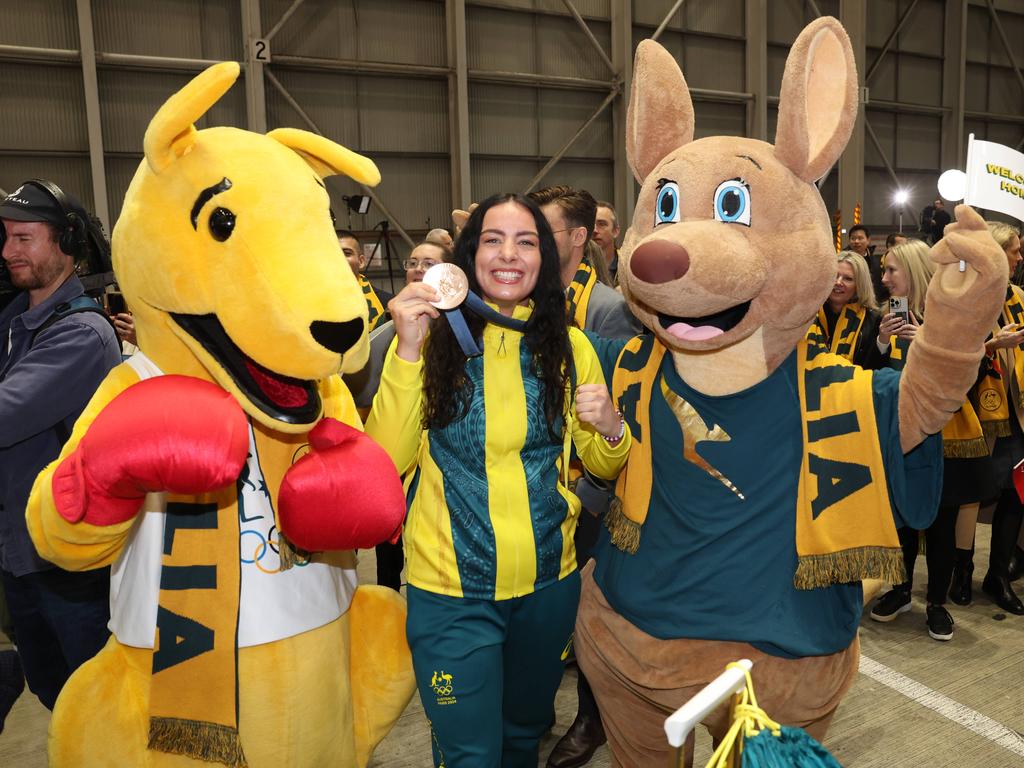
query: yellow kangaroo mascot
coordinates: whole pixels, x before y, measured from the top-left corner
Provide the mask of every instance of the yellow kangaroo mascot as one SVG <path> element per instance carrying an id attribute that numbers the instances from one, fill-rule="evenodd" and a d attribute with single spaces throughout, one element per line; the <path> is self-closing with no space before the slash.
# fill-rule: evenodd
<path id="1" fill-rule="evenodd" d="M 194 124 L 236 81 L 240 67 L 228 61 L 203 72 L 159 109 L 146 132 L 144 158 L 128 190 L 113 237 L 115 270 L 136 323 L 140 352 L 112 371 L 82 415 L 60 457 L 37 478 L 26 515 L 32 537 L 41 555 L 72 571 L 111 565 L 111 638 L 101 652 L 72 676 L 57 702 L 50 728 L 49 755 L 51 766 L 196 766 L 216 762 L 229 766 L 362 766 L 405 707 L 414 689 L 402 598 L 389 589 L 356 586 L 354 551 L 396 536 L 405 512 L 400 481 L 386 454 L 363 434 L 353 401 L 338 374 L 361 368 L 367 355 L 366 304 L 336 242 L 323 177 L 343 173 L 367 185 L 380 182 L 373 162 L 314 134 L 285 128 L 261 135 L 223 126 L 197 131 Z"/>

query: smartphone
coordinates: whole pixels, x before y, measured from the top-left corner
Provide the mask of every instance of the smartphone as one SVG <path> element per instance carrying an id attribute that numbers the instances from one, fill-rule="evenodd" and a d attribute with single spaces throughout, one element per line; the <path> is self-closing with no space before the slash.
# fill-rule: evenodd
<path id="1" fill-rule="evenodd" d="M 891 297 L 889 300 L 889 312 L 900 317 L 903 324 L 909 324 L 909 314 L 907 297 Z"/>
<path id="2" fill-rule="evenodd" d="M 120 314 L 127 313 L 128 309 L 123 294 L 119 292 L 107 292 L 105 296 L 107 304 L 107 310 L 109 315 L 114 316 Z"/>

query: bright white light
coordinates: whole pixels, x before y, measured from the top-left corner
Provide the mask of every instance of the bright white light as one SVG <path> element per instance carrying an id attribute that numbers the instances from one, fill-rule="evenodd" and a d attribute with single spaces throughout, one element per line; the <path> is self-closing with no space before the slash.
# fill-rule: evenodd
<path id="1" fill-rule="evenodd" d="M 894 203 L 901 206 L 906 204 L 909 198 L 908 192 L 904 190 L 900 190 L 895 193 L 894 198 Z"/>
<path id="2" fill-rule="evenodd" d="M 951 169 L 942 173 L 938 180 L 938 191 L 941 197 L 950 201 L 959 201 L 964 199 L 966 191 L 967 181 L 967 176 L 963 171 L 956 169 Z"/>

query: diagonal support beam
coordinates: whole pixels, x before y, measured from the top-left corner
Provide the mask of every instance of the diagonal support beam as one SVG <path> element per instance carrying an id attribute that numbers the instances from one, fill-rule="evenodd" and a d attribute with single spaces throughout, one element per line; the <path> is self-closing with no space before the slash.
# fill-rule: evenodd
<path id="1" fill-rule="evenodd" d="M 865 114 L 864 125 L 866 134 L 874 145 L 885 167 L 897 189 L 904 188 L 878 139 L 878 138 Z M 905 203 L 899 206 L 913 221 L 913 215 L 907 207 Z"/>
<path id="2" fill-rule="evenodd" d="M 269 43 L 270 41 L 293 14 L 302 4 L 305 0 L 295 0 L 292 4 L 284 13 L 278 21 L 270 30 L 264 39 Z"/>
<path id="3" fill-rule="evenodd" d="M 563 3 L 570 12 L 590 42 L 596 50 L 610 71 L 614 76 L 618 74 L 611 60 L 584 20 L 575 7 L 571 0 L 563 0 Z"/>
<path id="4" fill-rule="evenodd" d="M 823 15 L 820 9 L 815 0 L 808 0 L 809 5 L 814 13 L 816 18 L 822 17 Z"/>
<path id="5" fill-rule="evenodd" d="M 601 104 L 557 153 L 552 157 L 523 190 L 523 194 L 529 193 L 564 156 L 586 130 L 616 98 L 621 92 L 620 86 L 616 86 L 607 96 Z"/>
<path id="6" fill-rule="evenodd" d="M 988 0 L 987 5 L 994 25 L 1001 40 L 1004 49 L 1008 57 L 1010 64 L 1023 91 L 1024 91 L 1024 76 L 1016 63 L 1014 52 L 1010 45 L 997 11 L 994 4 L 994 0 Z"/>
<path id="7" fill-rule="evenodd" d="M 653 34 L 650 39 L 654 41 L 657 41 L 668 25 L 673 17 L 680 9 L 686 0 L 676 0 L 673 6 L 666 15 Z"/>
<path id="8" fill-rule="evenodd" d="M 896 26 L 886 40 L 879 54 L 869 68 L 863 80 L 866 85 L 873 77 L 882 61 L 889 51 L 896 38 L 918 4 L 919 0 L 913 0 L 898 21 Z"/>
<path id="9" fill-rule="evenodd" d="M 269 69 L 264 72 L 266 79 L 281 95 L 313 132 L 321 136 L 325 135 L 313 120 L 302 108 Z M 393 226 L 410 247 L 415 247 L 416 244 L 406 231 L 392 214 L 381 200 L 370 187 L 360 184 L 361 191 L 372 199 L 374 203 Z"/>

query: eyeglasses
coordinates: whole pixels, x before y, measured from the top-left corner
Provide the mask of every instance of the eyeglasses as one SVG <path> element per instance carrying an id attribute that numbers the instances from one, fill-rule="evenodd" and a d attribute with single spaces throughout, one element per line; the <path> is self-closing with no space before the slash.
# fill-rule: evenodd
<path id="1" fill-rule="evenodd" d="M 430 259 L 419 260 L 407 259 L 401 263 L 404 270 L 417 270 L 419 269 L 426 270 L 433 266 L 442 262 Z"/>

